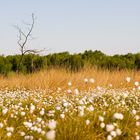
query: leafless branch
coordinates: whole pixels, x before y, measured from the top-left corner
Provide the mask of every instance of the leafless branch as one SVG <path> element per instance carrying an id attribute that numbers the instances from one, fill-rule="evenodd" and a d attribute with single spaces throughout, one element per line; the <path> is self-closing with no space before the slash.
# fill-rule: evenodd
<path id="1" fill-rule="evenodd" d="M 25 24 L 31 27 L 28 27 L 28 32 L 26 33 L 23 31 L 22 30 L 19 26 L 15 25 L 14 26 L 18 31 L 19 32 L 18 41 L 17 42 L 20 47 L 20 50 L 22 55 L 27 54 L 25 53 L 29 51 L 26 51 L 26 48 L 25 47 L 30 37 L 31 38 L 32 38 L 32 34 L 31 34 L 33 30 L 35 21 L 34 15 L 33 12 L 31 18 L 32 16 L 32 23 L 30 24 Z"/>
<path id="2" fill-rule="evenodd" d="M 18 36 L 18 41 L 17 42 L 20 48 L 21 56 L 21 57 L 18 68 L 18 70 L 22 62 L 23 58 L 24 55 L 28 53 L 31 53 L 36 54 L 42 52 L 43 50 L 28 49 L 26 47 L 27 44 L 29 39 L 32 39 L 32 32 L 34 27 L 35 21 L 35 17 L 33 12 L 31 16 L 32 20 L 31 24 L 27 23 L 25 24 L 27 27 L 27 33 L 24 32 L 19 26 L 15 25 L 14 26 L 18 31 L 19 35 Z"/>
<path id="3" fill-rule="evenodd" d="M 25 49 L 24 54 L 31 53 L 36 54 L 40 53 L 44 51 L 44 49 L 42 50 L 37 50 L 33 49 L 35 50 L 26 50 Z"/>

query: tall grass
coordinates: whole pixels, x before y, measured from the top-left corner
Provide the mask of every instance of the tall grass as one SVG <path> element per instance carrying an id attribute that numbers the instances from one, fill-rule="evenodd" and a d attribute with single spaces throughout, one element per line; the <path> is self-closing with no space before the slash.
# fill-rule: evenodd
<path id="1" fill-rule="evenodd" d="M 139 86 L 134 85 L 136 81 L 140 82 L 140 72 L 136 71 L 112 71 L 97 69 L 86 68 L 78 72 L 70 72 L 63 69 L 54 69 L 46 70 L 31 74 L 26 75 L 20 74 L 10 74 L 8 77 L 0 76 L 0 139 L 5 140 L 20 140 L 18 139 L 31 140 L 35 139 L 42 140 L 113 140 L 134 140 L 132 139 L 140 140 L 140 109 Z M 130 77 L 130 82 L 126 82 L 126 77 Z M 68 90 L 72 90 L 72 94 L 68 94 Z M 135 88 L 135 90 L 129 90 L 129 88 Z M 40 88 L 45 90 L 34 90 Z M 10 89 L 19 88 L 16 90 L 10 90 Z M 50 95 L 50 92 L 55 94 Z M 99 88 L 100 86 L 106 88 Z M 78 93 L 74 91 L 77 89 Z"/>
<path id="2" fill-rule="evenodd" d="M 1 89 L 6 87 L 11 89 L 12 88 L 21 88 L 34 89 L 38 88 L 45 89 L 52 89 L 54 90 L 59 87 L 63 89 L 67 89 L 68 85 L 67 84 L 70 80 L 72 83 L 71 89 L 72 88 L 77 88 L 83 90 L 89 88 L 93 88 L 97 86 L 103 86 L 108 87 L 110 83 L 111 85 L 112 83 L 113 88 L 119 88 L 124 87 L 128 88 L 134 85 L 134 81 L 136 81 L 140 79 L 140 72 L 136 71 L 125 71 L 127 70 L 117 71 L 119 70 L 113 71 L 105 70 L 90 68 L 86 68 L 78 72 L 71 72 L 67 71 L 64 69 L 54 69 L 46 70 L 38 72 L 31 74 L 26 75 L 20 74 L 18 75 L 13 73 L 7 77 L 0 76 L 0 87 Z M 89 79 L 94 77 L 95 83 L 91 85 L 92 84 L 83 85 L 84 80 L 85 78 Z M 125 78 L 129 76 L 132 79 L 130 83 L 128 84 L 126 83 Z"/>

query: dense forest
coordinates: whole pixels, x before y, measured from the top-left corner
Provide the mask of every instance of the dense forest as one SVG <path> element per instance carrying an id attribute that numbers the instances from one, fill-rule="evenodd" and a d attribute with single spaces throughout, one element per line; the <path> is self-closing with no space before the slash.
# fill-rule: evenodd
<path id="1" fill-rule="evenodd" d="M 97 51 L 88 50 L 90 51 L 86 51 L 83 53 L 71 54 L 68 52 L 57 53 L 51 54 L 44 56 L 37 55 L 33 54 L 25 54 L 23 58 L 21 63 L 21 55 L 14 55 L 4 56 L 0 56 L 0 73 L 6 75 L 11 72 L 17 72 L 17 69 L 19 72 L 26 73 L 30 73 L 41 70 L 41 69 L 58 67 L 64 68 L 68 69 L 66 70 L 76 71 L 80 70 L 86 66 L 91 67 L 101 68 L 111 70 L 119 70 L 126 69 L 133 70 L 131 69 L 140 70 L 140 53 L 134 54 L 129 53 L 124 55 L 118 55 L 110 56 L 105 54 L 100 51 L 95 50 Z"/>

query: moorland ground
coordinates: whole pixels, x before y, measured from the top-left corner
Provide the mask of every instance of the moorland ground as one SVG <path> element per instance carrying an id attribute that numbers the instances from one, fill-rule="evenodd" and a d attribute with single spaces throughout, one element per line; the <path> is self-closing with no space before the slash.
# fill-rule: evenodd
<path id="1" fill-rule="evenodd" d="M 0 80 L 0 139 L 5 140 L 9 139 L 14 140 L 18 140 L 22 139 L 29 140 L 35 139 L 42 140 L 82 140 L 113 140 L 111 139 L 119 140 L 140 139 L 140 88 L 139 84 L 140 80 L 140 71 L 130 71 L 126 70 L 118 71 L 113 71 L 98 69 L 87 68 L 77 72 L 69 72 L 63 69 L 55 69 L 45 70 L 35 73 L 23 75 L 24 74 L 17 74 L 11 73 L 6 77 L 1 75 Z"/>

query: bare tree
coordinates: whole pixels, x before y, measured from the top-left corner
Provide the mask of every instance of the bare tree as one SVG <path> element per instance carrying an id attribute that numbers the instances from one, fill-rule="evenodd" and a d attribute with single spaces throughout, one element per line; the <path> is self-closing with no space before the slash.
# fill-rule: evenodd
<path id="1" fill-rule="evenodd" d="M 23 58 L 25 54 L 29 53 L 36 54 L 41 52 L 42 51 L 44 50 L 29 49 L 27 49 L 27 44 L 30 38 L 31 40 L 32 38 L 32 32 L 34 27 L 35 21 L 34 13 L 32 13 L 32 23 L 30 24 L 26 23 L 25 25 L 27 26 L 27 33 L 24 32 L 20 27 L 16 25 L 14 26 L 18 31 L 19 35 L 18 36 L 18 40 L 17 42 L 20 48 L 21 55 L 19 63 L 17 67 L 17 72 L 19 72 L 20 67 L 23 61 Z M 33 63 L 32 61 L 32 66 L 30 67 L 33 67 Z"/>

